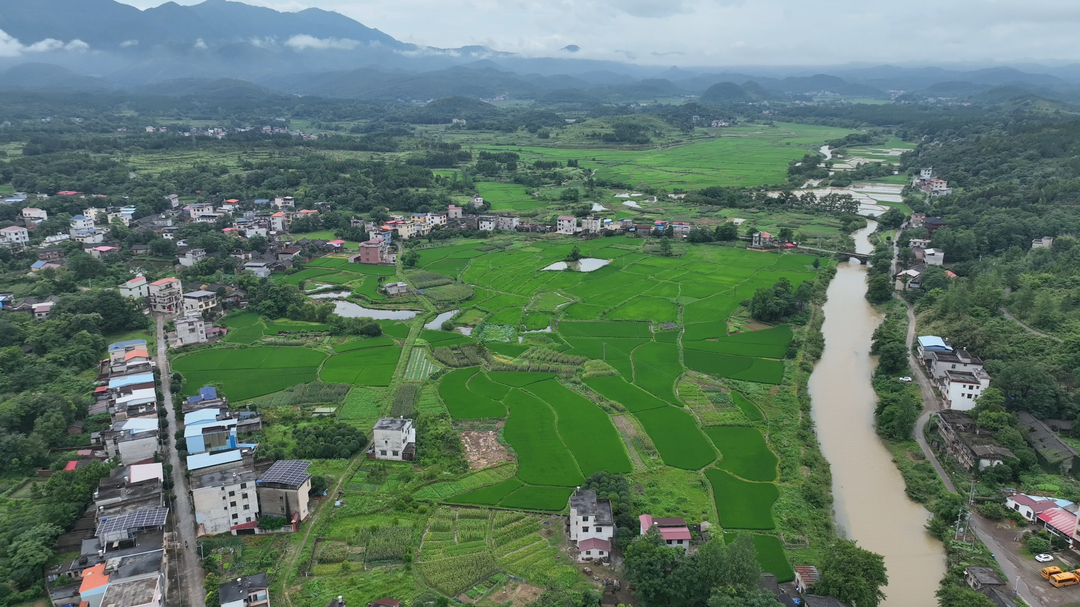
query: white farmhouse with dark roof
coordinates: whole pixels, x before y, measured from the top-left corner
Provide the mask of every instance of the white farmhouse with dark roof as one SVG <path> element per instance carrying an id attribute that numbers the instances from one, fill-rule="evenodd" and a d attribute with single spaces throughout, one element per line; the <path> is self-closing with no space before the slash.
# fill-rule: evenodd
<path id="1" fill-rule="evenodd" d="M 598 499 L 594 490 L 583 490 L 579 488 L 569 498 L 570 511 L 569 522 L 569 539 L 576 544 L 579 551 L 578 562 L 594 560 L 607 560 L 611 553 L 611 543 L 615 533 L 615 527 L 610 500 L 606 499 Z"/>
<path id="2" fill-rule="evenodd" d="M 373 447 L 369 454 L 369 458 L 397 461 L 412 461 L 415 456 L 415 450 L 416 432 L 411 419 L 402 418 L 384 418 L 378 420 L 373 428 Z"/>

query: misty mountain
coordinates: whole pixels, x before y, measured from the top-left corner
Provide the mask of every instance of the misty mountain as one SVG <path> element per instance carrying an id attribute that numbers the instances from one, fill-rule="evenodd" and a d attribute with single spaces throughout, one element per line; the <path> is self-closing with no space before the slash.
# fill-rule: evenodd
<path id="1" fill-rule="evenodd" d="M 227 0 L 209 0 L 193 6 L 183 6 L 170 2 L 144 11 L 110 0 L 0 0 L 0 29 L 28 44 L 48 38 L 66 41 L 78 39 L 96 48 L 134 53 L 144 48 L 175 43 L 193 45 L 200 39 L 207 47 L 244 41 L 273 39 L 283 43 L 296 36 L 308 36 L 322 40 L 335 39 L 396 49 L 416 48 L 337 13 L 312 8 L 293 13 L 286 13 Z"/>

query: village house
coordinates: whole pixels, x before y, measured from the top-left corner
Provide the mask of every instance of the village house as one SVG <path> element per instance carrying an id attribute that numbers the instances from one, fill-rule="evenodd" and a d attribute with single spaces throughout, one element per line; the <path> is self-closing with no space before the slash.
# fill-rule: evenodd
<path id="1" fill-rule="evenodd" d="M 206 407 L 184 414 L 184 434 L 188 453 L 192 454 L 238 448 L 237 429 L 238 421 L 225 409 Z"/>
<path id="2" fill-rule="evenodd" d="M 387 240 L 376 238 L 360 243 L 359 253 L 349 257 L 350 263 L 373 264 L 384 264 L 390 262 L 389 248 Z"/>
<path id="3" fill-rule="evenodd" d="M 259 574 L 241 577 L 223 584 L 219 585 L 219 599 L 221 607 L 268 607 L 270 602 L 269 597 L 267 576 L 264 572 Z"/>
<path id="4" fill-rule="evenodd" d="M 801 593 L 807 592 L 820 578 L 819 570 L 815 566 L 809 565 L 794 565 L 795 575 L 795 582 L 796 592 Z"/>
<path id="5" fill-rule="evenodd" d="M 1052 473 L 1071 474 L 1075 464 L 1080 456 L 1080 452 L 1065 442 L 1043 422 L 1037 419 L 1028 412 L 1020 411 L 1017 415 L 1020 425 L 1023 429 L 1027 441 L 1035 451 L 1041 465 Z"/>
<path id="6" fill-rule="evenodd" d="M 595 234 L 600 232 L 602 228 L 602 222 L 601 218 L 594 217 L 590 215 L 581 220 L 581 227 L 582 231 L 591 234 Z"/>
<path id="7" fill-rule="evenodd" d="M 288 231 L 290 220 L 286 213 L 280 211 L 270 215 L 270 228 L 277 232 L 284 232 Z"/>
<path id="8" fill-rule="evenodd" d="M 923 252 L 921 259 L 927 266 L 942 266 L 944 259 L 944 253 L 942 249 L 926 248 Z"/>
<path id="9" fill-rule="evenodd" d="M 244 271 L 250 273 L 259 278 L 267 278 L 271 275 L 271 271 L 269 262 L 261 261 L 254 261 L 244 264 Z"/>
<path id="10" fill-rule="evenodd" d="M 387 295 L 393 295 L 408 294 L 408 283 L 404 282 L 395 282 L 383 285 L 383 289 Z"/>
<path id="11" fill-rule="evenodd" d="M 297 247 L 288 247 L 277 250 L 276 258 L 278 262 L 291 261 L 301 253 L 301 249 Z"/>
<path id="12" fill-rule="evenodd" d="M 1069 547 L 1073 548 L 1073 542 L 1076 537 L 1077 517 L 1075 505 L 1071 510 L 1063 508 L 1052 508 L 1044 511 L 1036 516 L 1036 524 L 1042 527 L 1052 534 L 1060 537 L 1064 539 L 1069 543 Z"/>
<path id="13" fill-rule="evenodd" d="M 176 319 L 175 324 L 176 342 L 179 347 L 207 342 L 206 324 L 200 315 L 190 315 Z"/>
<path id="14" fill-rule="evenodd" d="M 1045 237 L 1037 238 L 1032 240 L 1031 249 L 1038 249 L 1043 248 L 1047 249 L 1052 248 L 1054 238 L 1049 236 L 1043 236 Z"/>
<path id="15" fill-rule="evenodd" d="M 496 229 L 503 231 L 516 231 L 520 224 L 520 218 L 509 216 L 496 216 Z"/>
<path id="16" fill-rule="evenodd" d="M 135 418 L 114 422 L 110 428 L 100 433 L 100 441 L 109 457 L 116 458 L 123 464 L 129 465 L 151 459 L 158 452 L 159 446 L 158 442 L 159 432 L 158 420 L 155 416 L 151 418 Z"/>
<path id="17" fill-rule="evenodd" d="M 560 234 L 571 235 L 575 234 L 577 231 L 577 221 L 576 217 L 570 216 L 559 216 L 557 219 L 557 227 L 556 232 Z"/>
<path id="18" fill-rule="evenodd" d="M 965 569 L 964 580 L 973 590 L 981 590 L 985 587 L 995 586 L 1000 587 L 1005 587 L 1005 581 L 1001 579 L 993 568 L 987 567 L 978 567 L 970 566 Z"/>
<path id="19" fill-rule="evenodd" d="M 923 217 L 921 227 L 926 228 L 932 238 L 935 231 L 948 226 L 947 222 L 943 219 L 939 217 L 928 217 Z"/>
<path id="20" fill-rule="evenodd" d="M 24 225 L 28 226 L 32 225 L 36 225 L 48 219 L 48 214 L 44 209 L 28 207 L 22 209 L 20 217 L 22 218 Z"/>
<path id="21" fill-rule="evenodd" d="M 463 215 L 463 211 L 462 207 L 459 207 L 452 204 L 448 204 L 447 216 L 448 220 L 461 220 Z"/>
<path id="22" fill-rule="evenodd" d="M 258 502 L 262 516 L 279 516 L 293 523 L 305 521 L 309 515 L 308 503 L 310 499 L 311 476 L 306 469 L 312 464 L 306 461 L 290 460 L 277 460 L 262 476 L 257 482 Z"/>
<path id="23" fill-rule="evenodd" d="M 1019 513 L 1028 521 L 1034 522 L 1039 514 L 1048 510 L 1055 508 L 1064 508 L 1073 503 L 1064 499 L 1016 493 L 1007 497 L 1005 507 Z"/>
<path id="24" fill-rule="evenodd" d="M 1015 455 L 1010 450 L 999 445 L 994 440 L 992 431 L 978 428 L 974 419 L 962 411 L 942 410 L 937 415 L 937 425 L 939 433 L 944 441 L 946 452 L 967 470 L 977 469 L 979 471 L 1002 464 L 1007 459 L 1015 459 Z"/>
<path id="25" fill-rule="evenodd" d="M 255 522 L 260 511 L 258 495 L 256 488 L 257 473 L 250 469 L 236 468 L 201 474 L 191 474 L 191 492 L 197 526 L 197 535 L 216 535 L 233 531 L 236 527 Z"/>
<path id="26" fill-rule="evenodd" d="M 186 316 L 197 315 L 201 315 L 204 311 L 213 309 L 218 306 L 217 294 L 213 292 L 204 290 L 197 290 L 183 294 L 183 311 Z"/>
<path id="27" fill-rule="evenodd" d="M 945 340 L 938 336 L 928 336 L 919 336 L 917 339 L 917 350 L 920 360 L 929 368 L 932 353 L 939 352 L 951 352 L 952 348 Z"/>
<path id="28" fill-rule="evenodd" d="M 416 432 L 411 419 L 401 418 L 384 418 L 378 420 L 373 428 L 372 448 L 368 453 L 368 458 L 397 461 L 414 461 L 416 446 Z"/>
<path id="29" fill-rule="evenodd" d="M 206 252 L 204 249 L 196 248 L 189 248 L 178 257 L 180 265 L 187 267 L 193 266 L 200 261 L 206 258 Z"/>
<path id="30" fill-rule="evenodd" d="M 36 321 L 41 321 L 47 319 L 48 316 L 56 302 L 51 301 L 37 303 L 32 305 L 31 311 Z"/>
<path id="31" fill-rule="evenodd" d="M 689 551 L 691 535 L 685 519 L 681 518 L 654 518 L 648 514 L 639 515 L 640 527 L 640 535 L 646 535 L 651 529 L 656 529 L 661 539 L 666 546 L 682 549 L 685 555 Z"/>
<path id="32" fill-rule="evenodd" d="M 579 562 L 591 560 L 607 560 L 611 553 L 611 542 L 615 534 L 615 527 L 610 500 L 597 498 L 595 491 L 578 489 L 569 498 L 570 513 L 568 520 L 570 541 L 576 544 L 579 552 L 578 557 Z"/>
<path id="33" fill-rule="evenodd" d="M 38 260 L 45 261 L 55 261 L 63 259 L 65 256 L 61 249 L 54 247 L 44 247 L 38 249 L 37 254 Z"/>
<path id="34" fill-rule="evenodd" d="M 138 276 L 120 285 L 119 290 L 121 296 L 128 299 L 141 299 L 147 297 L 149 293 L 149 284 L 147 280 L 144 276 Z"/>
<path id="35" fill-rule="evenodd" d="M 176 278 L 164 278 L 150 284 L 147 291 L 151 313 L 172 314 L 182 311 L 183 294 L 180 280 Z"/>
<path id="36" fill-rule="evenodd" d="M 947 370 L 939 381 L 939 392 L 947 407 L 954 410 L 969 410 L 974 408 L 977 400 L 990 384 L 990 376 L 981 369 L 972 372 Z"/>
<path id="37" fill-rule="evenodd" d="M 494 231 L 496 226 L 496 220 L 495 216 L 487 215 L 481 215 L 478 219 L 478 229 L 481 231 Z"/>
<path id="38" fill-rule="evenodd" d="M 101 246 L 92 247 L 86 250 L 93 258 L 100 259 L 109 254 L 116 254 L 120 252 L 120 248 L 113 246 L 107 246 L 103 245 Z"/>
<path id="39" fill-rule="evenodd" d="M 205 214 L 211 214 L 214 212 L 214 208 L 212 204 L 207 202 L 202 202 L 200 203 L 194 203 L 188 206 L 187 208 L 190 220 L 197 221 L 199 217 Z"/>
<path id="40" fill-rule="evenodd" d="M 919 279 L 921 275 L 919 271 L 912 269 L 908 269 L 897 273 L 894 278 L 894 289 L 897 291 L 904 291 L 912 289 L 917 289 L 919 286 Z"/>
<path id="41" fill-rule="evenodd" d="M 752 248 L 764 248 L 774 246 L 775 242 L 773 235 L 767 232 L 760 231 L 754 233 L 752 237 Z"/>
<path id="42" fill-rule="evenodd" d="M 692 228 L 691 224 L 688 222 L 672 222 L 671 227 L 674 237 L 682 237 L 684 238 L 688 236 Z"/>
<path id="43" fill-rule="evenodd" d="M 484 200 L 481 196 L 475 196 L 470 199 L 470 204 L 475 207 L 479 207 L 483 205 Z"/>
<path id="44" fill-rule="evenodd" d="M 0 229 L 0 244 L 12 247 L 21 247 L 26 245 L 29 241 L 29 232 L 25 227 L 15 226 L 10 226 Z"/>

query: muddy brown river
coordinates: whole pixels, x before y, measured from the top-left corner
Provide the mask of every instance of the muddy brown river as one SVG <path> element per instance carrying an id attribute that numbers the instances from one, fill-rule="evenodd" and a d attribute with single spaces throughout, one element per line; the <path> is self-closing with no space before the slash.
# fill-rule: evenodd
<path id="1" fill-rule="evenodd" d="M 930 516 L 926 509 L 906 497 L 903 478 L 892 461 L 892 456 L 874 430 L 876 396 L 870 382 L 876 362 L 870 355 L 872 334 L 883 318 L 866 301 L 866 267 L 856 263 L 840 263 L 836 276 L 829 286 L 822 331 L 825 339 L 824 351 L 810 378 L 808 386 L 822 452 L 830 463 L 833 477 L 834 516 L 840 535 L 858 542 L 861 547 L 884 555 L 890 581 L 883 604 L 888 607 L 929 607 L 937 604 L 934 594 L 946 570 L 943 546 L 925 531 L 924 526 Z M 867 238 L 877 225 L 872 220 L 869 226 L 855 234 L 856 252 L 867 253 L 873 250 Z"/>

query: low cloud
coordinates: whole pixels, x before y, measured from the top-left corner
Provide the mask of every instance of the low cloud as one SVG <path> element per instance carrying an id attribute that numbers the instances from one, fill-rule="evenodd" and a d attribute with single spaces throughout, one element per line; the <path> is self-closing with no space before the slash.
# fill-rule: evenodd
<path id="1" fill-rule="evenodd" d="M 29 45 L 25 45 L 2 30 L 0 30 L 0 57 L 16 57 L 29 53 L 42 53 L 58 51 L 85 51 L 89 49 L 89 45 L 78 38 L 66 43 L 60 40 L 49 38 L 38 41 Z"/>
<path id="2" fill-rule="evenodd" d="M 121 42 L 120 47 L 123 48 L 138 46 L 139 41 L 134 39 L 124 40 L 126 41 Z"/>
<path id="3" fill-rule="evenodd" d="M 203 50 L 207 50 L 208 46 L 202 38 L 198 38 L 193 46 L 194 49 Z"/>
<path id="4" fill-rule="evenodd" d="M 323 50 L 352 50 L 361 45 L 360 41 L 350 39 L 328 38 L 319 38 L 305 34 L 303 35 L 295 35 L 284 43 L 295 50 L 304 50 L 308 49 Z"/>
<path id="5" fill-rule="evenodd" d="M 273 37 L 264 37 L 266 38 L 252 37 L 249 42 L 254 46 L 261 48 L 270 48 L 276 46 L 276 39 Z"/>

